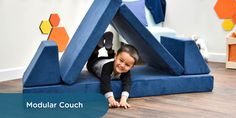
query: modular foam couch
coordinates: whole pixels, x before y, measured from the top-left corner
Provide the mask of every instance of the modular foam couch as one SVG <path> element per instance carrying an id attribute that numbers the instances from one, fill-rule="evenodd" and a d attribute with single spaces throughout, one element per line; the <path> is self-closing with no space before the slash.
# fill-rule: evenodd
<path id="1" fill-rule="evenodd" d="M 157 41 L 153 35 L 148 31 L 125 5 L 119 0 L 95 0 L 77 29 L 60 60 L 58 58 L 58 48 L 55 42 L 51 41 L 42 41 L 36 53 L 23 76 L 23 93 L 101 93 L 99 79 L 83 68 L 106 29 L 106 27 L 110 24 L 125 38 L 128 43 L 134 46 L 138 49 L 140 56 L 145 63 L 144 65 L 135 66 L 131 71 L 131 77 L 132 83 L 130 97 L 140 97 L 179 93 L 200 92 L 207 92 L 212 91 L 214 82 L 214 77 L 209 74 L 210 70 L 202 57 L 195 43 L 191 40 L 172 37 L 161 37 L 161 42 Z M 112 80 L 111 84 L 116 98 L 120 98 L 121 88 L 121 82 L 118 80 Z"/>

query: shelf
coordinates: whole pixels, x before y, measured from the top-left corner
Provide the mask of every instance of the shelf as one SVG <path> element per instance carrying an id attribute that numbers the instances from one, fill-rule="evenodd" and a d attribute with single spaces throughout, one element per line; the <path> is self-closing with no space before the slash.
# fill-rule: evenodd
<path id="1" fill-rule="evenodd" d="M 236 38 L 227 38 L 227 44 L 236 44 Z"/>
<path id="2" fill-rule="evenodd" d="M 226 61 L 226 68 L 236 69 L 236 62 L 232 62 L 228 61 L 227 63 Z"/>
<path id="3" fill-rule="evenodd" d="M 227 55 L 226 68 L 236 69 L 236 38 L 227 38 L 227 54 L 226 52 Z"/>

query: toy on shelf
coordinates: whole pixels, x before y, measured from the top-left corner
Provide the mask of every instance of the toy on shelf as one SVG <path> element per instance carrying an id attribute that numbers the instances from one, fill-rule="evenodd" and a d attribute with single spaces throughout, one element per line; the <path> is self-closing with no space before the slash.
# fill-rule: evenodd
<path id="1" fill-rule="evenodd" d="M 233 31 L 232 33 L 231 31 L 227 37 L 227 51 L 226 55 L 227 53 L 226 68 L 236 69 L 236 31 Z"/>

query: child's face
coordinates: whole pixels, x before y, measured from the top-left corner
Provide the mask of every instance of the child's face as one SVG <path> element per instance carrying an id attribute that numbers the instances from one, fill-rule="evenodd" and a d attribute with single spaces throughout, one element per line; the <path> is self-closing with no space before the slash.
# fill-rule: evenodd
<path id="1" fill-rule="evenodd" d="M 115 56 L 114 67 L 115 74 L 116 73 L 120 73 L 118 74 L 122 73 L 125 73 L 129 71 L 133 66 L 135 62 L 134 58 L 130 56 L 127 52 L 123 52 L 119 53 L 119 54 Z"/>

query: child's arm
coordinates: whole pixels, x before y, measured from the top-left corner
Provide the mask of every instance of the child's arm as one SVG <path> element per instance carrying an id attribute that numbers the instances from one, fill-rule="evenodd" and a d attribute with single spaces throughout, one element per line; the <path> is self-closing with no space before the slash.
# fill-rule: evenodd
<path id="1" fill-rule="evenodd" d="M 122 76 L 121 74 L 122 88 L 122 92 L 123 90 L 121 97 L 120 102 L 119 102 L 121 107 L 125 108 L 126 109 L 132 106 L 127 103 L 128 96 L 129 98 L 129 93 L 131 85 L 130 72 L 128 72 L 124 74 Z"/>
<path id="2" fill-rule="evenodd" d="M 114 99 L 114 97 L 111 86 L 111 82 L 110 84 L 111 81 L 109 77 L 104 76 L 104 78 L 102 78 L 101 83 L 101 88 L 103 92 L 104 93 L 106 98 L 107 98 L 109 103 L 108 102 L 109 106 L 110 107 L 119 107 L 120 106 L 118 102 Z"/>
<path id="3" fill-rule="evenodd" d="M 112 73 L 112 69 L 109 67 L 113 67 L 113 64 L 111 63 L 107 63 L 109 64 L 105 64 L 102 71 L 100 80 L 101 84 L 101 89 L 103 93 L 108 100 L 109 107 L 117 107 L 121 106 L 118 104 L 120 103 L 115 100 L 112 90 L 111 81 L 111 79 L 110 74 Z"/>
<path id="4" fill-rule="evenodd" d="M 122 107 L 126 109 L 131 107 L 131 105 L 127 103 L 127 99 L 129 99 L 125 96 L 122 96 L 120 100 L 120 107 Z"/>
<path id="5" fill-rule="evenodd" d="M 113 98 L 115 97 L 111 96 L 109 98 L 108 96 L 109 107 L 119 107 L 121 105 Z"/>

